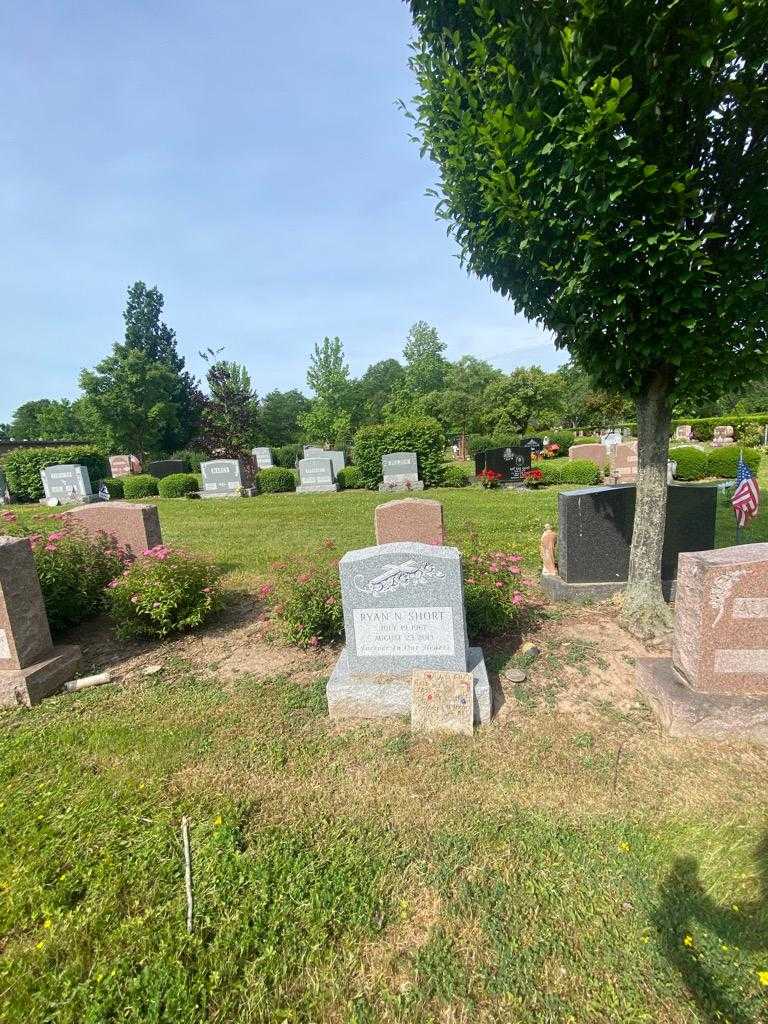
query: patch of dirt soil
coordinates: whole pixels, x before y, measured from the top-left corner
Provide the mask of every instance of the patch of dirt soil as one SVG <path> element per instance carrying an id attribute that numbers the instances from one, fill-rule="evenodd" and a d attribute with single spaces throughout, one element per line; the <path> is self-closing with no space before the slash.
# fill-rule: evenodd
<path id="1" fill-rule="evenodd" d="M 267 678 L 283 675 L 312 674 L 330 669 L 336 656 L 334 651 L 327 649 L 307 652 L 278 645 L 268 640 L 262 604 L 251 594 L 238 592 L 232 595 L 225 609 L 205 628 L 194 633 L 165 640 L 121 640 L 116 637 L 112 625 L 105 619 L 97 619 L 80 627 L 62 640 L 81 646 L 83 658 L 80 675 L 84 675 L 110 670 L 115 681 L 124 681 L 139 676 L 150 667 L 171 668 L 180 662 L 198 672 L 214 674 L 225 681 L 244 674 Z"/>

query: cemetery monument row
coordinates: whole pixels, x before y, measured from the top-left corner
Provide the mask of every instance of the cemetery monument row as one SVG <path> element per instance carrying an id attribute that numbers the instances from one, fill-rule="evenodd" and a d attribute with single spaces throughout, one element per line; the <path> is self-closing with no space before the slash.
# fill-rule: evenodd
<path id="1" fill-rule="evenodd" d="M 63 503 L 84 503 L 98 501 L 98 496 L 93 494 L 87 467 L 80 465 L 53 465 L 40 470 L 45 496 L 44 500 Z"/>
<path id="2" fill-rule="evenodd" d="M 416 452 L 399 452 L 382 455 L 382 466 L 383 480 L 379 487 L 379 491 L 402 490 L 424 490 L 424 483 L 418 478 L 418 461 Z"/>
<path id="3" fill-rule="evenodd" d="M 333 463 L 330 458 L 311 457 L 299 460 L 299 485 L 296 489 L 297 493 L 331 492 L 339 490 L 336 482 Z"/>
<path id="4" fill-rule="evenodd" d="M 80 662 L 80 649 L 75 646 L 53 646 L 41 589 L 30 544 L 26 538 L 0 536 L 0 707 L 32 706 L 53 693 L 74 676 Z"/>
<path id="5" fill-rule="evenodd" d="M 558 573 L 542 575 L 541 586 L 554 600 L 600 600 L 624 589 L 628 578 L 630 552 L 634 521 L 636 487 L 631 485 L 589 487 L 558 494 Z M 669 485 L 668 500 L 662 561 L 662 578 L 665 594 L 671 594 L 680 552 L 704 550 L 714 547 L 717 487 L 713 485 Z"/>
<path id="6" fill-rule="evenodd" d="M 485 468 L 501 474 L 501 484 L 522 484 L 526 471 L 531 469 L 531 449 L 520 446 L 486 450 L 475 454 L 475 471 L 478 477 Z"/>
<path id="7" fill-rule="evenodd" d="M 203 480 L 203 486 L 200 493 L 203 498 L 237 497 L 242 495 L 254 496 L 257 490 L 251 486 L 249 471 L 244 459 L 220 459 L 203 462 L 200 467 Z"/>
<path id="8" fill-rule="evenodd" d="M 342 469 L 346 467 L 344 451 L 333 450 L 329 450 L 315 446 L 305 446 L 303 450 L 304 458 L 330 458 L 333 464 L 334 476 Z"/>
<path id="9" fill-rule="evenodd" d="M 738 738 L 768 745 L 768 543 L 758 543 L 718 549 L 681 553 L 679 561 L 672 657 L 637 659 L 636 684 L 665 728 L 674 736 L 690 735 L 719 740 Z"/>
<path id="10" fill-rule="evenodd" d="M 461 561 L 458 549 L 402 541 L 349 552 L 339 562 L 346 643 L 327 685 L 328 712 L 333 719 L 394 717 L 411 714 L 415 670 L 472 677 L 472 686 L 462 691 L 467 699 L 472 696 L 472 720 L 477 724 L 491 721 L 492 696 L 482 650 L 468 646 Z"/>

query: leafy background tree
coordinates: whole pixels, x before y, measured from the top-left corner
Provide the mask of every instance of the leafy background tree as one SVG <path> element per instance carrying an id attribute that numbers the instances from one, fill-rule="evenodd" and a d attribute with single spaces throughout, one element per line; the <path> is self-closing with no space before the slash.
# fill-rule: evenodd
<path id="1" fill-rule="evenodd" d="M 298 442 L 301 436 L 299 418 L 309 410 L 311 403 L 309 399 L 296 389 L 283 392 L 274 389 L 264 397 L 261 404 L 260 427 L 260 435 L 266 444 L 277 446 Z"/>
<path id="2" fill-rule="evenodd" d="M 259 399 L 252 387 L 250 376 L 245 366 L 236 362 L 216 359 L 219 352 L 209 349 L 200 356 L 210 363 L 206 376 L 210 397 L 205 401 L 202 412 L 201 437 L 204 450 L 221 457 L 232 458 L 247 457 L 258 439 L 259 427 Z"/>
<path id="3" fill-rule="evenodd" d="M 624 620 L 641 633 L 669 620 L 659 584 L 666 502 L 667 441 L 674 402 L 714 398 L 764 372 L 766 357 L 768 222 L 767 104 L 768 11 L 764 2 L 703 4 L 698 0 L 627 0 L 620 4 L 566 0 L 409 0 L 418 35 L 412 65 L 421 86 L 414 116 L 424 149 L 441 168 L 439 214 L 447 220 L 468 267 L 514 301 L 515 309 L 546 326 L 606 392 L 619 392 L 636 402 L 639 439 L 638 495 Z"/>

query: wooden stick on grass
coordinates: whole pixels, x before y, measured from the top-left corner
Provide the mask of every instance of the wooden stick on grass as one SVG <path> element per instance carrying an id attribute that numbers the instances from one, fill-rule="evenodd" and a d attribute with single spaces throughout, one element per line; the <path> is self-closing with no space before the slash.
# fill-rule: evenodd
<path id="1" fill-rule="evenodd" d="M 185 815 L 182 819 L 181 826 L 185 863 L 185 884 L 187 904 L 187 932 L 191 934 L 193 929 L 193 899 L 191 853 L 189 829 L 189 821 Z"/>

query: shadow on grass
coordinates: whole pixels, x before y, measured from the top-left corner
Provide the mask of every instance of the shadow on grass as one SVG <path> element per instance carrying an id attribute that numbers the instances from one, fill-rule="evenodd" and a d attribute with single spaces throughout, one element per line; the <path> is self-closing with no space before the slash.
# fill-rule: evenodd
<path id="1" fill-rule="evenodd" d="M 734 993 L 727 993 L 706 967 L 694 936 L 697 924 L 718 936 L 724 946 L 751 951 L 768 950 L 768 830 L 755 851 L 760 881 L 760 896 L 756 901 L 746 904 L 719 905 L 706 893 L 699 877 L 699 863 L 694 857 L 677 858 L 660 889 L 660 899 L 653 917 L 665 955 L 679 973 L 702 1019 L 709 1024 L 721 1024 L 725 1021 L 735 1024 L 753 1024 L 757 1019 L 748 1008 L 734 998 Z"/>

